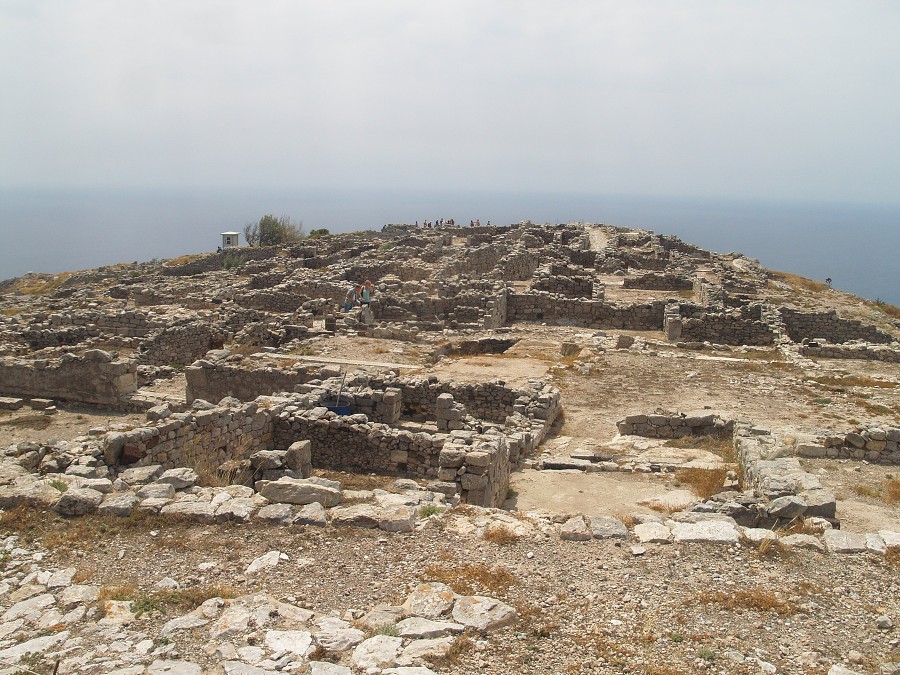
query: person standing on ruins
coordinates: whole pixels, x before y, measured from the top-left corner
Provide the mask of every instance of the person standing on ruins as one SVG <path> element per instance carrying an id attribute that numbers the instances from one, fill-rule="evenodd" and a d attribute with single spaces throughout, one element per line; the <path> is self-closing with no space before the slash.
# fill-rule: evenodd
<path id="1" fill-rule="evenodd" d="M 356 284 L 355 286 L 351 286 L 346 295 L 343 306 L 343 311 L 348 312 L 358 303 L 360 285 Z"/>
<path id="2" fill-rule="evenodd" d="M 367 279 L 361 289 L 361 299 L 360 301 L 362 306 L 369 306 L 374 289 L 373 281 Z"/>

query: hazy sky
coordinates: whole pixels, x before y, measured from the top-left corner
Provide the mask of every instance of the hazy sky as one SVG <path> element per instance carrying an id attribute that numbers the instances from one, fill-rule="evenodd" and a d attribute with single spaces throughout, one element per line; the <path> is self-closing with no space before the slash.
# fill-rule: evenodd
<path id="1" fill-rule="evenodd" d="M 0 186 L 198 186 L 461 188 L 700 196 L 732 196 L 899 202 L 900 182 L 900 5 L 898 1 L 557 0 L 383 0 L 314 1 L 286 0 L 0 0 Z"/>

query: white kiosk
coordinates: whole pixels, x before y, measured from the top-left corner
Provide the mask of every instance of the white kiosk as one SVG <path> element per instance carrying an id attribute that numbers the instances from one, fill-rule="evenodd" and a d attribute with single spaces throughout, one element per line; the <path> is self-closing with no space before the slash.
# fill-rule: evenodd
<path id="1" fill-rule="evenodd" d="M 239 232 L 221 232 L 222 239 L 222 243 L 221 247 L 223 250 L 228 248 L 235 247 L 239 247 Z"/>

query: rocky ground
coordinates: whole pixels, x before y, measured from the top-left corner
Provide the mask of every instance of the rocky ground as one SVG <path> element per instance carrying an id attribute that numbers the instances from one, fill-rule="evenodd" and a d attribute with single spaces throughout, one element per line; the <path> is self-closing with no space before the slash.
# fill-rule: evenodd
<path id="1" fill-rule="evenodd" d="M 413 654 L 421 647 L 426 656 L 407 661 L 440 673 L 820 673 L 833 672 L 879 673 L 900 671 L 900 639 L 893 624 L 900 615 L 897 556 L 841 555 L 774 547 L 760 551 L 748 544 L 637 543 L 623 540 L 563 541 L 550 521 L 525 520 L 507 527 L 508 537 L 495 537 L 491 512 L 461 507 L 420 519 L 414 533 L 394 533 L 356 528 L 188 523 L 156 516 L 60 518 L 52 514 L 24 508 L 4 514 L 0 659 L 9 662 L 29 651 L 26 671 L 11 667 L 0 672 L 50 672 L 58 659 L 61 673 L 165 673 L 350 672 L 324 669 L 323 660 L 365 666 L 356 644 L 370 636 Z M 446 583 L 456 594 L 491 597 L 516 610 L 515 622 L 485 629 L 431 626 L 438 641 L 410 648 L 411 638 L 401 638 L 396 609 L 422 581 Z M 429 615 L 454 625 L 461 614 Z"/>

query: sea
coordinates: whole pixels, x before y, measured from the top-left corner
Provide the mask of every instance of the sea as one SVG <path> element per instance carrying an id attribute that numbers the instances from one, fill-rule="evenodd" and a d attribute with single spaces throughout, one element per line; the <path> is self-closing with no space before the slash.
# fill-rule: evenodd
<path id="1" fill-rule="evenodd" d="M 474 220 L 499 226 L 529 220 L 535 223 L 595 222 L 637 228 L 679 236 L 682 240 L 716 252 L 738 252 L 760 260 L 765 267 L 819 280 L 832 279 L 834 287 L 870 299 L 900 305 L 900 203 L 883 205 L 797 201 L 525 192 L 314 189 L 162 189 L 0 189 L 0 280 L 34 272 L 53 273 L 93 268 L 121 262 L 145 261 L 216 250 L 224 231 L 239 231 L 265 214 L 285 215 L 309 229 L 327 228 L 333 233 L 371 229 L 380 230 L 383 225 L 454 219 L 458 225 Z"/>

